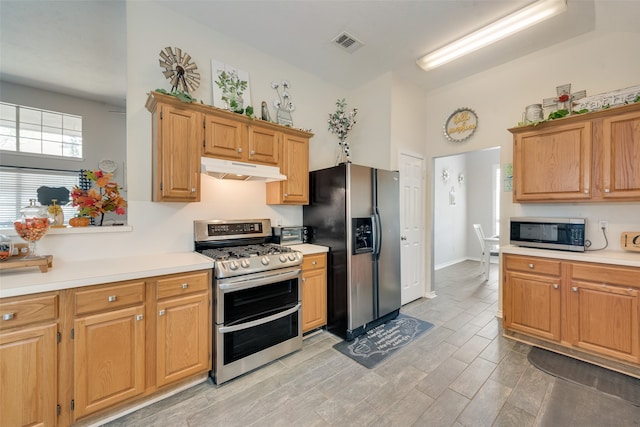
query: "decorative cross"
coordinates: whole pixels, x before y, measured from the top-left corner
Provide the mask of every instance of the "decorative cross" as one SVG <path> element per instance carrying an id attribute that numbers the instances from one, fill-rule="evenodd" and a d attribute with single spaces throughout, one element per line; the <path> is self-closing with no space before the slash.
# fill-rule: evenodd
<path id="1" fill-rule="evenodd" d="M 553 98 L 547 98 L 543 99 L 543 108 L 554 107 L 558 110 L 565 109 L 572 113 L 572 106 L 574 101 L 581 99 L 586 97 L 586 90 L 582 90 L 571 94 L 571 84 L 565 84 L 556 87 L 557 97 Z"/>

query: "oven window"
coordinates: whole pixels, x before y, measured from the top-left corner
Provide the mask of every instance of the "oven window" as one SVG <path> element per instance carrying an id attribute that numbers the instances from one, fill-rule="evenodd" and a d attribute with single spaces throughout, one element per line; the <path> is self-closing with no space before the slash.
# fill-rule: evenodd
<path id="1" fill-rule="evenodd" d="M 299 320 L 299 312 L 295 312 L 287 316 L 261 325 L 250 328 L 224 334 L 224 364 L 226 365 L 293 338 L 297 337 L 299 333 L 298 318 Z"/>
<path id="2" fill-rule="evenodd" d="M 298 289 L 298 279 L 294 278 L 289 280 L 242 290 L 230 292 L 224 294 L 224 325 L 229 326 L 240 323 L 244 323 L 262 317 L 268 316 L 295 306 L 299 302 Z"/>

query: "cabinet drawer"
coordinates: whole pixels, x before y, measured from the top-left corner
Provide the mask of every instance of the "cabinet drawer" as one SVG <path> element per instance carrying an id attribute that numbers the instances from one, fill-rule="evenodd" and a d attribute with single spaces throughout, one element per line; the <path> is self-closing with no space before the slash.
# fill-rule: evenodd
<path id="1" fill-rule="evenodd" d="M 58 317 L 58 294 L 50 294 L 37 296 L 12 298 L 3 300 L 0 304 L 0 329 L 3 330 L 35 323 L 56 320 Z"/>
<path id="2" fill-rule="evenodd" d="M 75 296 L 75 311 L 77 315 L 98 311 L 107 310 L 123 307 L 130 305 L 143 303 L 145 299 L 145 281 L 137 281 L 123 284 L 104 286 L 76 291 Z"/>
<path id="3" fill-rule="evenodd" d="M 323 254 L 305 255 L 304 254 L 302 267 L 303 271 L 321 268 L 326 268 L 326 254 L 322 253 Z"/>
<path id="4" fill-rule="evenodd" d="M 159 299 L 198 292 L 205 291 L 212 285 L 207 271 L 191 274 L 182 274 L 159 279 L 157 281 L 157 298 Z"/>
<path id="5" fill-rule="evenodd" d="M 561 271 L 561 262 L 542 258 L 524 257 L 506 255 L 504 260 L 506 269 L 511 271 L 532 272 L 548 275 L 559 276 Z"/>
<path id="6" fill-rule="evenodd" d="M 607 284 L 614 284 L 633 287 L 640 289 L 640 269 L 636 268 L 619 266 L 610 266 L 599 264 L 586 264 L 574 263 L 572 266 L 572 279 L 580 279 L 592 282 Z"/>

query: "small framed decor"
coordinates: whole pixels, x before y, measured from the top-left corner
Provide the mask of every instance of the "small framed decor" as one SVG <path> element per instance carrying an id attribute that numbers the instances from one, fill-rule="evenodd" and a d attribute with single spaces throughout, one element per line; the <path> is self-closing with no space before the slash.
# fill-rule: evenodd
<path id="1" fill-rule="evenodd" d="M 243 109 L 251 105 L 251 98 L 248 72 L 244 71 L 232 66 L 216 60 L 212 60 L 212 80 L 213 104 L 215 107 L 227 109 L 234 111 Z"/>
<path id="2" fill-rule="evenodd" d="M 455 110 L 445 121 L 443 130 L 445 136 L 449 141 L 456 142 L 462 142 L 470 138 L 476 131 L 478 124 L 478 118 L 476 113 L 472 109 L 465 107 Z"/>

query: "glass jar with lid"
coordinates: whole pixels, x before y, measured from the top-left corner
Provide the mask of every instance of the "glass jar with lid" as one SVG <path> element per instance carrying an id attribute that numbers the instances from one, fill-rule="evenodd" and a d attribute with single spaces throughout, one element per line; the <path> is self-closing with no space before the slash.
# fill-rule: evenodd
<path id="1" fill-rule="evenodd" d="M 41 258 L 37 255 L 36 248 L 36 242 L 42 238 L 48 232 L 50 225 L 50 221 L 46 207 L 37 205 L 35 199 L 30 199 L 30 204 L 20 210 L 21 217 L 14 222 L 14 227 L 19 237 L 20 237 L 29 243 L 29 253 L 24 259 L 35 258 Z"/>
<path id="2" fill-rule="evenodd" d="M 13 244 L 12 240 L 8 236 L 1 234 L 0 235 L 0 261 L 3 261 L 7 259 L 12 255 L 13 249 Z"/>

